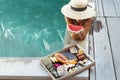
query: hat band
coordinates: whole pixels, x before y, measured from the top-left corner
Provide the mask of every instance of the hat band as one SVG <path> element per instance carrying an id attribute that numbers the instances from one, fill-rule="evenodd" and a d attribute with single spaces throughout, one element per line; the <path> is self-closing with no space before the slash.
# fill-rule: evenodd
<path id="1" fill-rule="evenodd" d="M 76 8 L 72 6 L 71 5 L 71 9 L 75 11 L 83 11 L 87 9 L 87 6 L 83 8 Z"/>

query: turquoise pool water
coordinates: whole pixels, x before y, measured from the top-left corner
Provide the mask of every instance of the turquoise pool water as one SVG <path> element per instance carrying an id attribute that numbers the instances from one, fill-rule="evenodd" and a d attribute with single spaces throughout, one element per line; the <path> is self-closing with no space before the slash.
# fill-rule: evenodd
<path id="1" fill-rule="evenodd" d="M 60 11 L 61 7 L 69 1 L 70 0 L 0 0 L 0 56 L 3 57 L 35 57 L 44 56 L 49 54 L 53 52 L 62 48 L 63 46 L 65 30 L 65 23 L 64 18 Z"/>

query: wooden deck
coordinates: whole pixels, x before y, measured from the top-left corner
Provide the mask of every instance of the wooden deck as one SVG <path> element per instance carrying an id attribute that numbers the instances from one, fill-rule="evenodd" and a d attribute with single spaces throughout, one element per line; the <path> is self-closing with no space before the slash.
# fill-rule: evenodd
<path id="1" fill-rule="evenodd" d="M 96 62 L 96 65 L 89 70 L 90 75 L 89 76 L 90 80 L 120 80 L 120 75 L 119 77 L 120 69 L 120 59 L 119 61 L 120 55 L 120 46 L 119 41 L 120 43 L 120 36 L 119 38 L 120 32 L 120 0 L 91 0 L 95 2 L 96 6 L 96 12 L 97 10 L 96 18 L 93 24 L 93 26 L 90 32 L 89 39 L 89 47 L 90 55 L 93 56 Z"/>

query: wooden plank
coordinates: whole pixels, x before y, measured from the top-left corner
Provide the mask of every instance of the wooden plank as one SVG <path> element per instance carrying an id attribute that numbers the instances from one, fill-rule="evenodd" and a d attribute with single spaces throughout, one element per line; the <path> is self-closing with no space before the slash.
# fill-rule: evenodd
<path id="1" fill-rule="evenodd" d="M 93 34 L 93 26 L 95 26 L 95 24 L 96 20 L 94 20 L 93 24 L 89 33 L 89 53 L 94 59 L 94 42 L 93 37 L 94 39 Z M 96 80 L 95 77 L 95 66 L 94 66 L 90 68 L 89 71 L 89 79 L 92 80 Z"/>
<path id="2" fill-rule="evenodd" d="M 114 61 L 115 68 L 117 79 L 118 80 L 120 80 L 120 75 L 119 77 L 120 73 L 120 58 L 119 60 L 120 56 L 120 46 L 119 41 L 120 43 L 120 36 L 119 38 L 120 34 L 120 26 L 119 28 L 120 24 L 120 19 L 118 18 L 107 18 L 109 32 L 111 44 L 112 50 L 113 53 L 112 53 Z"/>
<path id="3" fill-rule="evenodd" d="M 96 68 L 96 80 L 115 80 L 115 77 L 113 63 L 111 53 L 109 41 L 108 36 L 106 25 L 105 18 L 97 18 L 96 21 L 97 19 L 96 24 L 96 26 L 94 26 L 94 44 L 95 54 Z M 101 22 L 102 24 L 102 25 L 100 24 Z"/>
<path id="4" fill-rule="evenodd" d="M 98 14 L 98 16 L 102 16 L 103 17 L 104 16 L 103 11 L 102 1 L 100 0 L 96 0 L 96 5 L 98 6 L 98 11 L 99 9 Z M 97 4 L 98 4 L 99 5 L 97 5 Z"/>
<path id="5" fill-rule="evenodd" d="M 95 3 L 96 16 L 102 16 L 103 18 L 103 8 L 101 0 L 92 0 L 90 1 Z"/>
<path id="6" fill-rule="evenodd" d="M 103 16 L 103 9 L 101 0 L 93 0 L 91 1 L 95 2 L 95 7 L 96 9 L 95 8 L 96 12 L 96 16 Z"/>
<path id="7" fill-rule="evenodd" d="M 116 7 L 117 16 L 120 16 L 120 0 L 112 0 L 114 1 L 115 9 Z"/>
<path id="8" fill-rule="evenodd" d="M 113 0 L 102 0 L 102 2 L 104 9 L 104 16 L 117 16 L 116 13 L 116 12 L 113 2 L 114 4 Z"/>
<path id="9" fill-rule="evenodd" d="M 91 28 L 89 32 L 89 37 L 88 35 L 89 40 L 88 44 L 89 42 L 88 50 L 90 55 L 95 59 L 94 56 L 94 47 L 93 34 L 93 26 L 95 26 L 95 21 L 97 20 L 94 20 L 94 21 Z M 90 68 L 89 71 L 89 80 L 96 80 L 95 75 L 96 75 L 95 72 L 95 66 L 94 66 Z M 96 5 L 97 0 L 96 2 L 96 0 L 92 0 L 90 1 L 95 3 L 96 16 L 98 16 L 98 5 Z"/>

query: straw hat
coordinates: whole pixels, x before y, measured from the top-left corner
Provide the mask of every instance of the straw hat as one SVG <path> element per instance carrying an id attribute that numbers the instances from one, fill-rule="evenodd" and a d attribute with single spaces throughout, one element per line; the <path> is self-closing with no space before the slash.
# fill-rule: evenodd
<path id="1" fill-rule="evenodd" d="M 95 14 L 95 10 L 90 6 L 89 5 L 89 1 L 87 0 L 70 0 L 70 2 L 62 7 L 61 11 L 63 15 L 69 18 L 76 19 L 85 19 L 93 17 Z"/>

